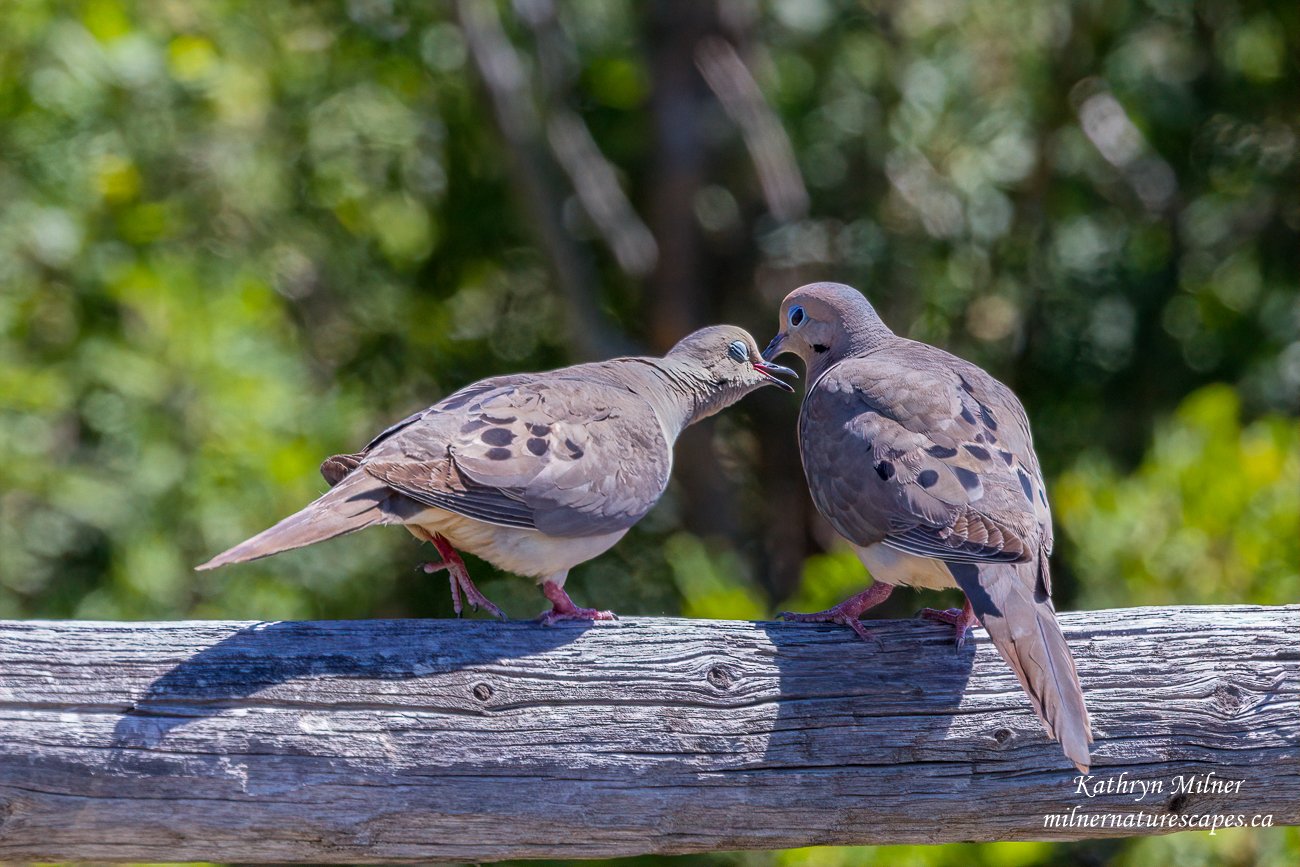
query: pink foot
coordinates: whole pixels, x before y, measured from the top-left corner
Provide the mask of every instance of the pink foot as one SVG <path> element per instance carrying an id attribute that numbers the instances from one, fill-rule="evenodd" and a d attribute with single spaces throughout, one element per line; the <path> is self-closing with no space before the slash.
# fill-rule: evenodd
<path id="1" fill-rule="evenodd" d="M 958 650 L 962 649 L 966 641 L 968 631 L 979 622 L 967 597 L 962 609 L 953 608 L 942 610 L 928 608 L 921 610 L 920 615 L 923 619 L 948 624 L 954 627 L 956 638 L 956 646 Z"/>
<path id="2" fill-rule="evenodd" d="M 619 619 L 613 612 L 577 607 L 564 590 L 562 586 L 552 581 L 544 581 L 541 586 L 542 591 L 553 607 L 539 616 L 538 621 L 541 625 L 551 626 L 559 622 L 569 620 L 610 621 Z"/>
<path id="3" fill-rule="evenodd" d="M 885 601 L 892 591 L 894 585 L 876 582 L 864 591 L 824 611 L 812 613 L 781 612 L 778 616 L 785 620 L 795 622 L 833 622 L 848 626 L 854 630 L 862 640 L 880 642 L 860 622 L 861 614 Z"/>
<path id="4" fill-rule="evenodd" d="M 463 591 L 466 602 L 476 610 L 481 608 L 502 620 L 507 619 L 503 611 L 480 592 L 471 579 L 466 565 L 447 539 L 439 534 L 432 534 L 431 540 L 442 558 L 442 563 L 423 563 L 419 568 L 427 574 L 432 574 L 445 568 L 448 572 L 454 611 L 457 617 L 461 617 L 463 609 L 461 595 Z"/>

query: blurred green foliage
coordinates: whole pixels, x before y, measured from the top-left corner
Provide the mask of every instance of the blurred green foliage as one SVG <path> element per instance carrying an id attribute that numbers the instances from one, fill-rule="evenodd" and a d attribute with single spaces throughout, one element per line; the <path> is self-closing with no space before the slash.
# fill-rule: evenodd
<path id="1" fill-rule="evenodd" d="M 315 464 L 455 388 L 486 375 L 577 361 L 593 344 L 574 323 L 607 329 L 615 340 L 661 350 L 685 328 L 728 319 L 769 337 L 778 298 L 801 282 L 833 278 L 863 287 L 897 331 L 946 346 L 986 366 L 1014 387 L 1028 406 L 1058 514 L 1057 594 L 1063 606 L 1294 601 L 1300 586 L 1300 295 L 1298 151 L 1300 6 L 1259 0 L 1055 0 L 1030 5 L 1004 0 L 563 3 L 546 31 L 541 2 L 496 5 L 538 117 L 572 111 L 659 244 L 657 267 L 643 274 L 618 257 L 545 138 L 512 144 L 476 71 L 472 45 L 452 5 L 368 0 L 255 4 L 226 0 L 27 0 L 5 6 L 0 65 L 0 616 L 85 618 L 447 616 L 446 585 L 412 570 L 423 553 L 405 533 L 373 531 L 248 566 L 195 576 L 188 567 L 294 510 L 324 489 Z M 861 588 L 866 576 L 811 514 L 792 460 L 795 402 L 761 393 L 685 439 L 666 500 L 613 551 L 573 573 L 577 600 L 630 613 L 759 618 L 777 607 L 821 608 Z M 693 864 L 1284 864 L 1300 856 L 1294 831 L 1092 844 L 824 850 L 694 859 Z M 746 140 L 691 66 L 695 39 L 719 34 L 737 47 L 790 140 L 794 173 L 810 204 L 775 217 Z M 534 587 L 471 562 L 485 592 L 516 617 L 543 607 Z M 891 614 L 938 603 L 921 595 L 895 594 Z M 520 169 L 541 164 L 532 188 Z"/>
<path id="2" fill-rule="evenodd" d="M 1242 426 L 1238 398 L 1230 387 L 1210 386 L 1191 395 L 1173 416 L 1157 429 L 1153 445 L 1138 469 L 1125 477 L 1101 456 L 1091 456 L 1063 475 L 1056 487 L 1057 517 L 1072 545 L 1072 558 L 1081 583 L 1080 602 L 1086 608 L 1137 604 L 1161 605 L 1172 599 L 1193 605 L 1234 599 L 1269 604 L 1291 604 L 1300 596 L 1300 429 L 1293 418 L 1269 415 Z"/>

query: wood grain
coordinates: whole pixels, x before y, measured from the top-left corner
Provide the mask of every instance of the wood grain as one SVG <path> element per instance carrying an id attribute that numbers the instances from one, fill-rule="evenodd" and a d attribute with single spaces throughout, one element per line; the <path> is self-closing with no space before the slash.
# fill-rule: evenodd
<path id="1" fill-rule="evenodd" d="M 1169 829 L 1044 827 L 1045 813 L 1170 815 L 1271 814 L 1276 825 L 1300 823 L 1300 606 L 1114 609 L 1061 615 L 1094 720 L 1094 780 L 1162 781 L 1162 793 L 1084 795 L 1057 745 L 1048 742 L 1019 687 L 980 629 L 964 652 L 955 652 L 949 630 L 915 621 L 871 622 L 879 647 L 832 626 L 645 618 L 588 626 L 475 621 L 227 622 L 0 622 L 0 860 L 343 862 L 572 858 L 841 844 L 1109 837 Z M 1240 784 L 1240 793 L 1179 793 L 1174 778 L 1210 772 Z"/>

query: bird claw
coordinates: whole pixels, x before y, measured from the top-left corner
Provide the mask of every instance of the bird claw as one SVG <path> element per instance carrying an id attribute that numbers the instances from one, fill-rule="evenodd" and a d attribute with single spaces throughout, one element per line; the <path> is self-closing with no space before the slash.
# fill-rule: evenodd
<path id="1" fill-rule="evenodd" d="M 878 605 L 888 598 L 893 589 L 892 585 L 879 582 L 875 582 L 865 590 L 824 611 L 808 613 L 782 612 L 779 616 L 785 620 L 795 622 L 831 622 L 849 626 L 863 640 L 876 644 L 878 648 L 883 648 L 883 642 L 871 632 L 861 623 L 860 618 L 864 613 Z"/>
<path id="2" fill-rule="evenodd" d="M 843 609 L 841 604 L 830 609 L 812 613 L 780 612 L 777 616 L 785 621 L 809 623 L 824 622 L 836 623 L 850 627 L 862 640 L 873 643 L 878 647 L 883 647 L 881 640 L 864 626 L 859 618 L 859 613 Z"/>
<path id="3" fill-rule="evenodd" d="M 619 618 L 612 612 L 580 607 L 575 605 L 564 590 L 562 584 L 548 579 L 540 584 L 544 596 L 552 602 L 552 608 L 538 616 L 537 622 L 544 626 L 552 626 L 556 623 L 569 620 L 597 621 L 614 621 Z"/>
<path id="4" fill-rule="evenodd" d="M 465 600 L 474 611 L 483 610 L 504 621 L 507 617 L 502 610 L 481 593 L 471 579 L 463 562 L 458 556 L 453 558 L 448 557 L 439 562 L 426 562 L 417 566 L 416 570 L 431 575 L 446 569 L 448 573 L 454 613 L 457 618 L 463 618 L 462 592 Z"/>
<path id="5" fill-rule="evenodd" d="M 481 594 L 472 584 L 466 592 L 467 600 L 475 611 L 482 609 L 500 620 L 505 621 L 508 619 L 501 609 Z"/>
<path id="6" fill-rule="evenodd" d="M 544 612 L 537 618 L 537 622 L 544 626 L 552 626 L 559 622 L 573 620 L 580 620 L 597 622 L 602 621 L 616 621 L 620 618 L 611 611 L 575 607 L 569 610 L 564 610 L 557 607 Z"/>
<path id="7" fill-rule="evenodd" d="M 919 616 L 925 620 L 956 626 L 962 619 L 962 610 L 957 608 L 951 608 L 943 610 L 929 608 L 925 608 L 918 611 Z"/>
<path id="8" fill-rule="evenodd" d="M 951 608 L 944 610 L 926 608 L 918 612 L 921 618 L 932 622 L 943 623 L 954 627 L 956 650 L 960 652 L 965 646 L 970 629 L 977 622 L 973 614 L 966 609 Z"/>

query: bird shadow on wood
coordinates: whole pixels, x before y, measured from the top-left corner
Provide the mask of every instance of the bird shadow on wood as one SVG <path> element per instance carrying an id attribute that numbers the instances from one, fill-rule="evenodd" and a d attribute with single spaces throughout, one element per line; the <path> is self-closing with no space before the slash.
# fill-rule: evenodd
<path id="1" fill-rule="evenodd" d="M 1045 733 L 983 628 L 974 629 L 961 648 L 956 647 L 952 628 L 913 617 L 863 623 L 875 641 L 864 641 L 842 625 L 759 622 L 774 656 L 779 696 L 760 759 L 739 764 L 727 774 L 734 786 L 713 797 L 724 799 L 737 792 L 736 810 L 795 802 L 814 789 L 836 807 L 804 814 L 800 831 L 807 836 L 800 845 L 836 845 L 854 838 L 851 829 L 896 824 L 901 820 L 880 798 L 864 797 L 864 793 L 896 792 L 917 810 L 908 820 L 924 826 L 927 809 L 952 813 L 955 796 L 968 790 L 978 770 L 992 762 L 1012 775 L 1036 768 L 1059 768 L 1061 782 L 1076 773 Z M 967 806 L 973 817 L 989 807 L 973 798 Z"/>
<path id="2" fill-rule="evenodd" d="M 237 708 L 245 712 L 258 706 L 316 708 L 390 703 L 401 709 L 405 700 L 401 687 L 375 690 L 373 686 L 350 689 L 340 680 L 407 681 L 491 664 L 503 659 L 540 654 L 572 641 L 585 630 L 569 623 L 560 628 L 546 628 L 531 622 L 388 620 L 374 621 L 265 622 L 249 625 L 194 653 L 153 682 L 115 726 L 111 748 L 123 754 L 134 751 L 140 759 L 178 727 Z M 455 711 L 474 701 L 473 695 L 446 695 L 433 698 Z"/>
<path id="3" fill-rule="evenodd" d="M 912 618 L 865 623 L 874 641 L 864 641 L 844 626 L 761 623 L 775 648 L 782 700 L 767 749 L 768 760 L 781 765 L 802 766 L 851 775 L 875 765 L 896 767 L 899 763 L 943 761 L 946 752 L 953 761 L 969 761 L 967 732 L 950 731 L 969 703 L 966 694 L 976 655 L 993 651 L 981 631 L 981 641 L 969 637 L 963 648 L 956 648 L 951 628 Z"/>

